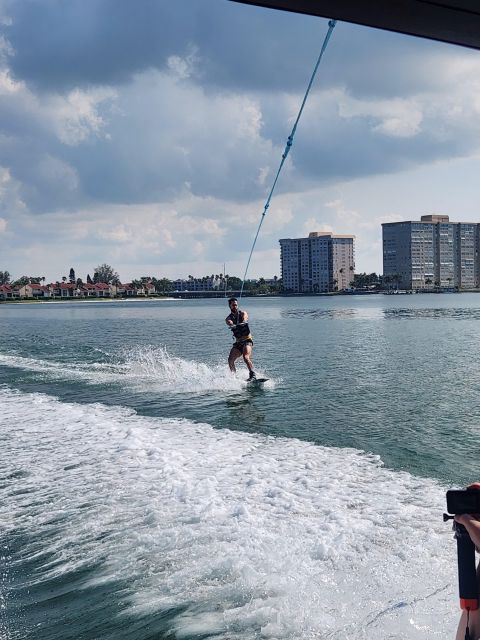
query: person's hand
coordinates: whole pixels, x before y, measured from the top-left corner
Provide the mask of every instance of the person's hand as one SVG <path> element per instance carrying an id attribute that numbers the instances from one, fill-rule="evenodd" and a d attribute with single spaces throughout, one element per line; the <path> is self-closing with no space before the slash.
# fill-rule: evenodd
<path id="1" fill-rule="evenodd" d="M 465 527 L 478 553 L 480 553 L 480 514 L 458 514 L 454 516 L 454 520 Z M 467 488 L 469 490 L 480 490 L 480 482 L 471 483 Z"/>
<path id="2" fill-rule="evenodd" d="M 463 525 L 464 526 L 469 523 L 473 521 L 480 521 L 480 514 L 458 514 L 454 516 L 455 523 L 456 522 Z"/>
<path id="3" fill-rule="evenodd" d="M 464 526 L 466 529 L 475 546 L 477 553 L 480 553 L 480 533 L 479 529 L 480 525 L 480 514 L 459 514 L 454 516 L 454 521 Z"/>
<path id="4" fill-rule="evenodd" d="M 480 514 L 457 514 L 454 518 L 455 521 L 465 526 L 465 524 L 474 521 L 480 521 Z M 480 482 L 475 482 L 467 486 L 467 490 L 480 490 Z"/>

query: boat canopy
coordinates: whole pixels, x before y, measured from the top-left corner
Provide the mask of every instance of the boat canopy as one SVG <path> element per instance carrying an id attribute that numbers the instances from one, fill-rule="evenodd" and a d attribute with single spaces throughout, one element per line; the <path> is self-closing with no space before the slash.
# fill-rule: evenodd
<path id="1" fill-rule="evenodd" d="M 403 0 L 324 0 L 232 0 L 241 3 L 323 17 L 401 33 L 473 48 L 480 49 L 480 2 L 476 0 Z"/>

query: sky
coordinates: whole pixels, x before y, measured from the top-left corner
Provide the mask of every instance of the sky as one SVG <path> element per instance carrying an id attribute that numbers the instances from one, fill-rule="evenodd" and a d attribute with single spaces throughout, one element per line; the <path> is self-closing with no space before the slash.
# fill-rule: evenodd
<path id="1" fill-rule="evenodd" d="M 327 20 L 244 5 L 226 0 L 21 0 L 0 0 L 0 271 L 8 270 L 12 276 L 45 276 L 49 282 L 68 276 L 71 266 L 83 280 L 101 263 L 109 263 L 125 281 L 144 276 L 172 278 L 222 273 L 242 277 L 260 217 L 328 27 Z M 428 213 L 448 214 L 452 221 L 480 222 L 480 51 L 337 22 L 267 214 L 250 264 L 249 277 L 280 275 L 279 238 L 305 237 L 312 230 L 355 235 L 356 272 L 382 272 L 381 223 L 417 219 Z"/>

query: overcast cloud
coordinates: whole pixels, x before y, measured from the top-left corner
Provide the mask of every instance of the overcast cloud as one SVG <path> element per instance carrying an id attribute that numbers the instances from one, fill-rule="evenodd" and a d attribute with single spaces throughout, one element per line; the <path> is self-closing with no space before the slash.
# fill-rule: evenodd
<path id="1" fill-rule="evenodd" d="M 124 280 L 145 275 L 173 277 L 219 272 L 226 261 L 228 273 L 241 275 L 261 212 L 328 26 L 326 20 L 246 6 L 224 0 L 124 0 L 68 0 L 0 0 L 0 270 L 59 279 L 73 267 L 83 279 L 99 263 L 110 262 Z M 446 213 L 454 220 L 480 221 L 478 183 L 480 124 L 480 53 L 469 50 L 338 22 L 331 39 L 267 217 L 251 267 L 251 276 L 279 276 L 278 238 L 303 236 L 314 229 L 356 234 L 356 271 L 381 271 L 381 222 L 416 218 L 425 213 Z"/>

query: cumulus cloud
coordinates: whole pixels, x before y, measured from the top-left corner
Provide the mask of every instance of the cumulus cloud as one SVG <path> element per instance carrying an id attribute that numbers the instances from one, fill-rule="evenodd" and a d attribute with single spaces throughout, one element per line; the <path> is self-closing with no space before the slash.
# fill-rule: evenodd
<path id="1" fill-rule="evenodd" d="M 15 82 L 11 77 L 10 73 L 8 69 L 4 68 L 5 69 L 0 69 L 0 96 L 3 95 L 13 94 L 19 91 L 23 87 L 23 83 Z"/>
<path id="2" fill-rule="evenodd" d="M 27 207 L 20 197 L 20 186 L 18 182 L 13 179 L 8 168 L 0 166 L 0 212 L 5 218 L 9 215 L 14 214 L 21 214 L 27 211 Z"/>
<path id="3" fill-rule="evenodd" d="M 105 125 L 105 121 L 98 111 L 98 106 L 104 102 L 113 99 L 116 94 L 112 89 L 94 89 L 86 91 L 74 89 L 65 96 L 53 96 L 46 107 L 52 121 L 52 126 L 60 141 L 65 144 L 74 146 L 86 140 L 92 135 L 100 135 Z"/>
<path id="4" fill-rule="evenodd" d="M 318 220 L 312 217 L 306 220 L 303 225 L 303 236 L 308 236 L 309 233 L 314 231 L 321 232 L 328 232 L 335 233 L 335 229 L 330 225 Z"/>
<path id="5" fill-rule="evenodd" d="M 348 119 L 355 117 L 361 117 L 374 121 L 371 130 L 374 132 L 379 132 L 388 136 L 406 138 L 412 137 L 420 133 L 420 128 L 423 118 L 422 110 L 415 100 L 406 100 L 398 99 L 373 102 L 356 100 L 346 97 L 339 104 L 339 114 L 341 118 Z"/>
<path id="6" fill-rule="evenodd" d="M 109 260 L 138 271 L 148 255 L 153 265 L 185 265 L 187 255 L 206 266 L 227 256 L 239 266 L 248 251 L 326 29 L 327 21 L 213 0 L 179 0 L 173 4 L 144 0 L 141 11 L 136 4 L 105 0 L 73 0 L 63 6 L 55 0 L 0 0 L 0 216 L 3 221 L 2 254 L 9 260 L 42 255 L 40 243 L 45 242 L 45 259 L 53 260 L 48 248 L 53 240 L 60 248 L 55 260 L 74 258 L 85 265 Z M 368 199 L 369 185 L 383 176 L 395 177 L 479 154 L 480 125 L 480 60 L 475 52 L 339 23 L 327 50 L 258 241 L 258 253 L 271 268 L 271 255 L 278 257 L 278 236 L 296 237 L 313 229 L 358 234 L 359 257 L 369 259 L 368 236 L 377 247 L 382 216 L 403 216 L 378 191 Z M 24 238 L 26 227 L 36 236 L 35 243 Z"/>

